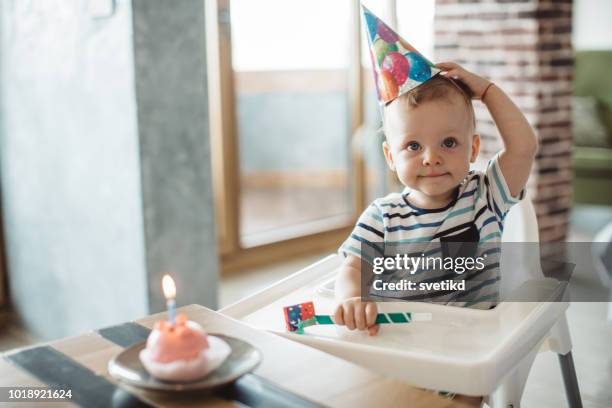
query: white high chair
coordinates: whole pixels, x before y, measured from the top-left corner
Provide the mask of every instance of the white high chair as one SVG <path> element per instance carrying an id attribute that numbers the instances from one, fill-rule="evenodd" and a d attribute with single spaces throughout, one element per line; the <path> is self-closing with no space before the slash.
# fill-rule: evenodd
<path id="1" fill-rule="evenodd" d="M 559 360 L 568 403 L 571 408 L 582 407 L 582 403 L 571 350 L 572 345 L 565 311 L 558 319 L 544 340 L 539 351 L 551 351 L 557 353 Z M 539 242 L 539 234 L 536 214 L 532 202 L 526 198 L 511 208 L 506 217 L 502 242 L 531 242 L 535 243 Z M 525 358 L 512 372 L 508 373 L 502 384 L 489 396 L 485 399 L 484 404 L 493 407 L 515 407 L 519 406 L 527 378 L 536 354 Z M 517 260 L 521 261 L 521 267 L 512 268 L 513 273 L 503 278 L 502 291 L 502 296 L 517 289 L 522 282 L 533 280 L 541 280 L 545 278 L 541 268 L 539 251 L 525 251 L 519 254 L 513 253 L 512 249 L 504 248 L 501 261 L 502 267 L 510 258 L 516 266 Z M 517 245 L 515 249 L 521 250 L 521 246 Z"/>
<path id="2" fill-rule="evenodd" d="M 419 387 L 449 391 L 470 395 L 484 395 L 483 406 L 494 408 L 519 407 L 527 377 L 538 350 L 551 350 L 559 355 L 569 406 L 573 408 L 582 406 L 571 353 L 571 343 L 565 313 L 569 303 L 565 301 L 556 301 L 564 292 L 564 287 L 555 281 L 543 277 L 538 254 L 528 251 L 523 254 L 502 255 L 501 265 L 512 259 L 512 271 L 521 271 L 502 281 L 502 292 L 529 290 L 531 300 L 535 293 L 541 295 L 542 302 L 502 302 L 493 310 L 480 310 L 418 302 L 383 302 L 378 304 L 380 312 L 403 311 L 431 313 L 433 317 L 431 322 L 412 322 L 406 325 L 385 325 L 378 336 L 370 337 L 360 332 L 351 332 L 339 326 L 312 326 L 302 335 L 285 332 L 282 307 L 314 299 L 317 314 L 332 314 L 334 309 L 333 286 L 337 269 L 343 259 L 337 255 L 332 255 L 250 296 L 220 310 L 226 315 L 335 355 L 384 374 L 402 379 Z M 526 199 L 513 207 L 507 216 L 503 238 L 504 242 L 538 242 L 537 222 L 534 209 L 530 201 Z"/>

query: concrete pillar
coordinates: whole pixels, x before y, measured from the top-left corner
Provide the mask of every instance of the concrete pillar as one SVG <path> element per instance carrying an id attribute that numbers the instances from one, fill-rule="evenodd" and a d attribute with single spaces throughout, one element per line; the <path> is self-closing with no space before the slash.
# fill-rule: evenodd
<path id="1" fill-rule="evenodd" d="M 179 2 L 112 0 L 37 0 L 2 2 L 2 91 L 1 166 L 3 204 L 11 303 L 27 327 L 42 338 L 50 339 L 128 320 L 164 309 L 160 289 L 161 274 L 169 271 L 177 281 L 179 305 L 196 302 L 215 308 L 218 270 L 213 219 L 207 109 L 203 1 L 184 0 Z"/>

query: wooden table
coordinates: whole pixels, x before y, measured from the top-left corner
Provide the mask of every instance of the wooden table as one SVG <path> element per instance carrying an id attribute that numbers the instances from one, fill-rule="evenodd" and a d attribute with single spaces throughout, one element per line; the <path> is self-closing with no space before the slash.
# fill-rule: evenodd
<path id="1" fill-rule="evenodd" d="M 287 395 L 293 396 L 296 406 L 312 404 L 339 407 L 401 406 L 414 407 L 476 407 L 478 403 L 444 399 L 427 390 L 418 389 L 396 380 L 390 379 L 339 358 L 266 332 L 255 329 L 219 313 L 198 305 L 191 305 L 178 309 L 191 319 L 201 324 L 211 333 L 221 333 L 245 340 L 260 349 L 263 354 L 263 362 L 242 383 L 248 387 L 249 380 L 260 381 Z M 0 387 L 33 386 L 48 386 L 37 375 L 30 372 L 18 363 L 20 354 L 40 350 L 45 350 L 56 354 L 83 370 L 81 378 L 87 378 L 88 383 L 103 384 L 101 397 L 95 405 L 102 406 L 145 406 L 170 407 L 233 407 L 244 406 L 231 400 L 246 402 L 239 396 L 221 392 L 191 394 L 187 397 L 175 394 L 160 394 L 129 388 L 118 383 L 107 373 L 108 360 L 128 346 L 127 341 L 107 338 L 103 329 L 78 336 L 24 349 L 13 350 L 3 354 L 0 359 Z M 128 326 L 146 331 L 142 326 L 150 329 L 156 321 L 165 318 L 165 312 L 143 318 Z M 31 403 L 32 406 L 69 407 L 77 406 L 74 394 L 72 402 L 61 402 Z M 275 399 L 264 401 L 274 390 L 258 391 L 265 399 L 248 405 L 269 406 Z M 88 408 L 93 400 L 91 396 L 81 395 L 87 402 Z M 124 404 L 116 395 L 123 395 L 129 401 Z M 123 329 L 127 325 L 119 325 L 110 330 Z M 56 374 L 60 367 L 50 369 L 52 375 Z M 114 388 L 114 395 L 102 395 Z M 16 407 L 24 407 L 23 403 L 12 403 Z M 287 400 L 277 406 L 288 405 Z M 1 406 L 12 406 L 8 402 Z M 256 385 L 252 391 L 262 384 Z"/>

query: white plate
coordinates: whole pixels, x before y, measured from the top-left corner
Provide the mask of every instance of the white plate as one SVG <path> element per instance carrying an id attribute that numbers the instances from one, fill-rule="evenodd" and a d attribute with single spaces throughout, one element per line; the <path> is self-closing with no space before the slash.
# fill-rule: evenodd
<path id="1" fill-rule="evenodd" d="M 143 366 L 139 358 L 139 352 L 145 348 L 145 341 L 139 343 L 126 349 L 113 358 L 108 365 L 109 372 L 112 377 L 131 386 L 152 390 L 167 391 L 181 391 L 209 389 L 221 386 L 232 382 L 256 368 L 263 358 L 261 352 L 250 344 L 240 339 L 220 334 L 213 334 L 212 336 L 220 338 L 231 347 L 231 352 L 219 367 L 201 379 L 191 382 L 176 383 L 157 380 L 150 375 Z"/>

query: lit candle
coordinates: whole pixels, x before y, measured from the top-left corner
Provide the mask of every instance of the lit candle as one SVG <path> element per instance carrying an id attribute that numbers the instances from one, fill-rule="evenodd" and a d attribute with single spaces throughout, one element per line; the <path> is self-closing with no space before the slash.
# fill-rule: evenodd
<path id="1" fill-rule="evenodd" d="M 163 276 L 162 283 L 162 287 L 163 291 L 166 301 L 168 312 L 168 320 L 171 324 L 175 324 L 175 306 L 176 288 L 174 280 L 172 279 L 170 275 L 167 274 Z"/>

